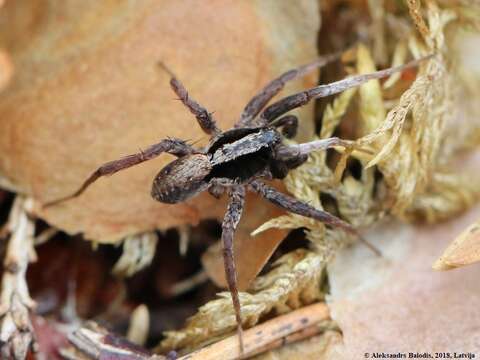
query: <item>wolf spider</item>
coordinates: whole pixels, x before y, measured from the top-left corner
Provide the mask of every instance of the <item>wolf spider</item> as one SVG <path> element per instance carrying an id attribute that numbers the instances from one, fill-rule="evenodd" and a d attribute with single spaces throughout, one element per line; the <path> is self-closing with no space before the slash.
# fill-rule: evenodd
<path id="1" fill-rule="evenodd" d="M 234 233 L 240 219 L 244 205 L 245 194 L 247 190 L 257 193 L 272 203 L 292 213 L 312 218 L 331 226 L 340 228 L 359 237 L 377 254 L 378 250 L 363 240 L 350 224 L 328 213 L 280 192 L 260 180 L 283 179 L 290 171 L 305 162 L 310 152 L 338 146 L 348 148 L 354 143 L 334 137 L 295 145 L 287 145 L 282 142 L 282 133 L 287 139 L 295 136 L 298 124 L 297 116 L 284 114 L 315 99 L 328 96 L 362 84 L 372 79 L 379 79 L 418 65 L 423 59 L 415 60 L 403 65 L 367 74 L 352 76 L 329 84 L 317 86 L 283 98 L 266 107 L 270 100 L 281 91 L 286 83 L 339 58 L 339 54 L 322 57 L 311 63 L 286 72 L 266 85 L 248 102 L 234 127 L 224 132 L 219 128 L 211 113 L 189 96 L 184 86 L 165 65 L 159 64 L 171 76 L 170 85 L 174 92 L 195 117 L 202 130 L 212 138 L 207 148 L 196 148 L 181 139 L 167 138 L 137 153 L 106 163 L 98 168 L 75 193 L 44 205 L 49 206 L 78 196 L 100 177 L 112 174 L 156 157 L 165 152 L 178 157 L 163 168 L 154 179 L 151 194 L 155 200 L 169 204 L 182 202 L 206 190 L 217 198 L 227 191 L 229 203 L 222 225 L 223 254 L 226 277 L 235 312 L 241 353 L 243 352 L 242 322 L 233 250 Z M 277 129 L 282 128 L 281 134 Z"/>

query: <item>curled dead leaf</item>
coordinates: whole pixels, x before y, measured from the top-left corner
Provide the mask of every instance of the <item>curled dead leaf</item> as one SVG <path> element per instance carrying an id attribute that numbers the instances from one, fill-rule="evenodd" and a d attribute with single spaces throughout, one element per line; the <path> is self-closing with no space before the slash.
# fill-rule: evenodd
<path id="1" fill-rule="evenodd" d="M 448 270 L 467 265 L 480 261 L 480 225 L 478 222 L 471 225 L 466 229 L 446 248 L 441 257 L 436 260 L 433 265 L 432 268 L 436 270 Z"/>

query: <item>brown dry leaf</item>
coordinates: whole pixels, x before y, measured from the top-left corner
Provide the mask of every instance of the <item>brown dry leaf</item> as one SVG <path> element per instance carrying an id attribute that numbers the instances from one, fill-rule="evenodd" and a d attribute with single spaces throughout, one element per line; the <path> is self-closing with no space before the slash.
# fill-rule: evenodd
<path id="1" fill-rule="evenodd" d="M 480 228 L 478 222 L 471 225 L 460 234 L 455 239 L 445 250 L 440 258 L 435 261 L 432 267 L 436 270 L 448 270 L 467 265 L 480 261 L 480 236 L 479 232 Z"/>
<path id="2" fill-rule="evenodd" d="M 465 215 L 447 223 L 422 228 L 390 223 L 373 229 L 366 236 L 382 249 L 383 258 L 374 257 L 361 247 L 353 247 L 341 251 L 328 269 L 331 292 L 327 298 L 331 313 L 343 333 L 343 342 L 325 359 L 346 360 L 363 358 L 365 353 L 381 352 L 390 353 L 408 352 L 431 352 L 463 352 L 480 353 L 479 331 L 480 315 L 480 286 L 478 280 L 480 273 L 480 266 L 465 267 L 452 272 L 436 272 L 431 269 L 431 264 L 453 236 L 479 216 L 480 208 L 477 207 Z"/>
<path id="3" fill-rule="evenodd" d="M 0 49 L 0 91 L 6 88 L 7 86 L 11 80 L 13 75 L 13 65 L 10 58 L 6 52 Z"/>
<path id="4" fill-rule="evenodd" d="M 252 199 L 247 205 L 244 211 L 245 216 L 236 232 L 234 247 L 236 265 L 238 276 L 238 286 L 239 290 L 246 290 L 267 262 L 277 247 L 285 237 L 288 232 L 285 230 L 272 228 L 270 231 L 255 236 L 251 236 L 251 231 L 257 227 L 261 222 L 273 216 L 277 216 L 283 213 L 281 210 L 265 206 L 261 206 Z M 208 249 L 202 256 L 202 264 L 210 279 L 219 287 L 227 287 L 225 276 L 224 265 L 222 254 L 222 244 L 219 242 Z M 247 213 L 254 214 L 256 216 L 248 216 Z"/>
<path id="5" fill-rule="evenodd" d="M 71 193 L 99 164 L 138 150 L 167 136 L 177 137 L 205 143 L 207 138 L 198 128 L 193 117 L 175 98 L 168 85 L 168 76 L 157 69 L 156 62 L 164 60 L 185 83 L 191 94 L 214 113 L 223 129 L 230 127 L 247 101 L 262 85 L 283 71 L 316 58 L 316 34 L 319 24 L 317 4 L 307 0 L 291 3 L 272 1 L 241 2 L 214 0 L 202 1 L 202 7 L 176 1 L 99 1 L 63 2 L 53 1 L 8 2 L 0 15 L 0 27 L 9 31 L 0 31 L 0 43 L 11 52 L 20 72 L 0 101 L 0 153 L 0 177 L 12 190 L 33 196 L 40 203 Z M 157 171 L 172 158 L 166 155 L 98 182 L 79 198 L 47 210 L 38 209 L 38 215 L 53 225 L 70 233 L 83 232 L 87 238 L 103 242 L 112 242 L 131 234 L 188 223 L 193 224 L 204 218 L 222 218 L 226 201 L 218 201 L 205 194 L 190 202 L 174 206 L 157 203 L 149 197 L 151 182 Z M 254 227 L 273 215 L 271 207 L 249 196 L 247 212 L 236 237 L 246 239 Z M 300 139 L 312 135 L 311 106 L 299 110 L 301 121 Z M 317 76 L 313 74 L 288 86 L 286 92 L 296 91 L 313 85 Z M 283 236 L 283 231 L 263 238 L 276 238 L 269 246 L 268 254 Z M 254 206 L 258 212 L 248 211 Z"/>
<path id="6" fill-rule="evenodd" d="M 257 360 L 316 360 L 325 359 L 332 355 L 333 351 L 337 346 L 342 344 L 343 339 L 341 334 L 339 331 L 329 330 L 319 335 L 296 343 L 294 343 L 268 352 L 257 356 L 252 359 Z"/>
<path id="7" fill-rule="evenodd" d="M 8 84 L 10 81 L 13 75 L 13 65 L 10 58 L 6 52 L 4 50 L 0 49 L 0 91 L 4 89 Z M 0 0 L 0 10 L 4 4 L 4 0 Z"/>

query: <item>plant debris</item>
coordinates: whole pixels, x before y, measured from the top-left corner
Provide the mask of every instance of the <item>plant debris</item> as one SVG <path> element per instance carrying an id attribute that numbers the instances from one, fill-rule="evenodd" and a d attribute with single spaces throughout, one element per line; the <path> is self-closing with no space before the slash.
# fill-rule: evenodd
<path id="1" fill-rule="evenodd" d="M 273 270 L 263 276 L 259 276 L 251 286 L 251 293 L 240 293 L 240 301 L 242 308 L 242 318 L 244 326 L 250 327 L 256 324 L 261 317 L 270 313 L 281 314 L 322 299 L 324 295 L 318 285 L 324 269 L 322 258 L 314 253 L 303 250 L 298 250 L 284 256 L 275 262 Z M 230 293 L 219 293 L 219 299 L 214 300 L 201 307 L 196 315 L 188 319 L 186 330 L 166 332 L 166 338 L 160 345 L 159 350 L 163 351 L 182 348 L 187 352 L 216 341 L 220 338 L 225 336 L 236 328 L 235 312 L 231 305 Z"/>
<path id="2" fill-rule="evenodd" d="M 14 203 L 7 223 L 6 230 L 9 235 L 7 248 L 3 265 L 2 287 L 0 297 L 0 340 L 1 344 L 0 351 L 2 358 L 11 358 L 15 360 L 24 360 L 28 352 L 35 349 L 35 342 L 33 330 L 30 318 L 30 311 L 34 309 L 35 303 L 31 298 L 26 280 L 26 274 L 28 263 L 36 260 L 36 254 L 34 250 L 34 223 L 30 218 L 27 212 L 32 210 L 32 200 L 17 196 Z"/>
<path id="3" fill-rule="evenodd" d="M 327 306 L 323 303 L 317 303 L 275 318 L 253 328 L 245 332 L 245 356 L 250 357 L 283 344 L 297 341 L 306 337 L 318 334 L 335 328 L 329 320 L 329 314 Z M 235 337 L 229 337 L 209 346 L 204 347 L 200 350 L 179 358 L 179 360 L 209 360 L 220 359 L 231 360 L 238 359 L 241 355 L 238 349 Z"/>
<path id="4" fill-rule="evenodd" d="M 436 270 L 449 270 L 471 264 L 480 261 L 480 246 L 479 225 L 478 223 L 474 223 L 462 232 L 445 250 L 439 259 L 436 260 L 432 267 Z"/>
<path id="5" fill-rule="evenodd" d="M 223 267 L 215 248 L 220 226 L 215 220 L 225 205 L 204 198 L 169 213 L 151 209 L 136 193 L 156 165 L 135 177 L 126 176 L 107 192 L 100 186 L 96 193 L 76 204 L 82 211 L 70 207 L 49 216 L 52 226 L 34 218 L 43 215 L 32 203 L 31 192 L 47 199 L 66 192 L 90 166 L 84 158 L 73 173 L 54 175 L 59 186 L 45 186 L 49 167 L 35 173 L 33 183 L 27 181 L 30 168 L 19 171 L 14 160 L 3 158 L 0 186 L 18 193 L 10 206 L 12 195 L 0 189 L 0 219 L 6 223 L 0 235 L 8 239 L 0 248 L 6 254 L 2 278 L 0 332 L 3 355 L 25 360 L 27 353 L 75 359 L 94 359 L 106 356 L 134 359 L 172 359 L 178 355 L 193 359 L 238 358 L 238 344 L 234 334 L 236 322 L 229 293 L 222 292 L 209 281 L 222 285 Z M 374 80 L 317 104 L 317 133 L 312 136 L 311 123 L 301 130 L 300 142 L 326 139 L 333 136 L 350 140 L 354 146 L 313 152 L 302 166 L 290 172 L 282 185 L 296 198 L 347 221 L 362 231 L 392 218 L 409 223 L 435 223 L 450 219 L 474 205 L 480 197 L 480 183 L 477 173 L 464 158 L 480 145 L 480 112 L 474 100 L 480 96 L 480 73 L 463 61 L 458 48 L 466 35 L 480 33 L 480 5 L 475 0 L 371 0 L 367 2 L 323 0 L 320 54 L 341 51 L 355 44 L 342 58 L 342 66 L 332 67 L 321 73 L 322 82 L 400 65 L 429 54 L 436 54 L 418 68 L 394 74 L 384 81 Z M 314 358 L 328 352 L 328 347 L 342 336 L 329 316 L 325 300 L 329 292 L 327 267 L 342 248 L 357 241 L 354 237 L 303 216 L 275 212 L 248 201 L 245 213 L 257 213 L 242 223 L 236 246 L 237 268 L 240 272 L 242 317 L 248 357 L 312 336 L 320 347 Z M 59 110 L 32 111 L 43 123 L 36 131 L 40 143 L 56 131 L 81 128 L 74 114 L 90 100 L 72 101 L 70 93 L 59 97 Z M 477 222 L 463 231 L 435 263 L 433 268 L 445 270 L 480 261 Z M 66 141 L 65 152 L 51 160 L 52 165 L 72 157 L 72 143 L 92 150 L 87 159 L 114 157 L 97 143 L 91 143 L 91 130 L 124 129 L 127 123 L 105 123 L 97 119 L 78 140 Z M 16 58 L 16 51 L 0 49 L 0 91 L 12 82 L 12 57 L 22 65 L 26 58 Z M 138 111 L 122 96 L 127 116 L 145 114 L 138 117 L 139 127 L 150 124 L 159 95 L 155 93 Z M 88 73 L 72 67 L 71 72 L 92 80 L 111 63 L 98 52 L 84 59 Z M 159 83 L 129 74 L 124 82 L 112 77 L 112 83 L 126 94 L 136 89 L 155 88 Z M 200 56 L 198 66 L 216 70 L 242 51 L 228 48 L 226 59 L 213 50 L 208 60 Z M 31 106 L 34 91 L 48 82 L 34 82 L 14 67 Z M 269 25 L 283 10 L 255 4 Z M 102 196 L 127 193 L 131 205 L 127 210 L 124 202 L 115 207 Z M 95 239 L 92 250 L 80 236 L 73 237 L 58 230 L 84 230 Z M 148 142 L 136 127 L 124 142 L 135 144 Z M 262 83 L 273 69 L 261 49 Z M 193 77 L 193 88 L 201 88 L 212 77 Z M 30 165 L 42 162 L 29 154 L 28 149 L 21 153 Z M 14 137 L 20 130 L 12 122 L 4 133 Z M 160 107 L 169 114 L 178 113 L 178 108 L 169 103 Z M 253 90 L 244 86 L 233 91 L 246 98 Z M 36 259 L 35 245 L 41 263 L 31 266 L 27 285 L 27 265 Z M 209 100 L 218 84 L 212 80 L 206 90 Z M 120 242 L 123 248 L 99 246 L 99 242 Z M 123 114 L 109 107 L 105 114 L 122 119 Z M 181 65 L 182 78 L 198 72 Z M 74 116 L 67 123 L 59 123 L 58 114 Z M 53 94 L 59 94 L 61 80 L 51 84 Z M 297 53 L 304 45 L 292 50 L 292 60 L 298 65 Z M 303 31 L 310 33 L 317 23 L 311 20 Z M 287 30 L 272 42 L 285 49 L 281 41 Z M 210 246 L 209 257 L 201 263 L 198 259 Z M 301 30 L 288 40 L 297 45 Z M 302 9 L 295 13 L 295 20 L 309 5 L 302 1 Z M 78 87 L 85 95 L 88 83 L 79 82 Z M 138 35 L 147 29 L 126 27 Z M 243 61 L 260 61 L 248 53 Z M 167 116 L 169 124 L 185 121 Z M 138 55 L 151 57 L 156 48 Z M 284 244 L 277 248 L 285 234 L 291 232 Z M 58 65 L 72 60 L 58 57 Z M 13 119 L 18 107 L 12 99 Z M 241 67 L 242 78 L 251 72 Z M 312 86 L 310 77 L 301 88 Z M 165 122 L 154 126 L 165 131 Z M 177 130 L 189 134 L 189 128 Z M 154 231 L 162 223 L 162 232 Z"/>

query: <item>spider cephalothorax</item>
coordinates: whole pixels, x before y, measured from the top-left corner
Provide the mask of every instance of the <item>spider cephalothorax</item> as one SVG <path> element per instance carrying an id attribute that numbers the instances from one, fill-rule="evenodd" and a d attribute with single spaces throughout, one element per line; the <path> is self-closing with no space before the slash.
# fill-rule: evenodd
<path id="1" fill-rule="evenodd" d="M 223 252 L 226 276 L 236 315 L 241 349 L 243 353 L 241 312 L 237 288 L 233 252 L 233 237 L 243 209 L 246 190 L 255 192 L 274 204 L 288 211 L 321 221 L 328 225 L 338 227 L 358 236 L 355 229 L 343 220 L 282 193 L 266 184 L 262 180 L 280 179 L 286 176 L 290 170 L 302 164 L 311 151 L 325 149 L 335 146 L 346 147 L 352 146 L 352 142 L 335 138 L 324 139 L 297 145 L 285 145 L 282 138 L 295 136 L 298 120 L 294 115 L 281 116 L 289 111 L 306 104 L 313 99 L 331 95 L 361 84 L 371 79 L 377 79 L 416 65 L 423 59 L 414 61 L 404 65 L 368 74 L 353 76 L 330 84 L 318 86 L 281 99 L 264 109 L 270 100 L 282 89 L 286 82 L 298 77 L 335 59 L 339 55 L 331 55 L 319 59 L 312 63 L 287 72 L 266 85 L 246 106 L 234 128 L 222 132 L 209 112 L 189 96 L 181 82 L 163 64 L 162 66 L 171 76 L 171 87 L 183 103 L 195 116 L 202 130 L 211 136 L 211 143 L 205 149 L 198 149 L 179 139 L 165 139 L 139 153 L 106 163 L 97 169 L 74 194 L 47 204 L 49 206 L 79 195 L 93 182 L 102 176 L 108 175 L 151 159 L 166 151 L 178 158 L 166 165 L 154 179 L 151 193 L 153 198 L 162 202 L 172 204 L 184 201 L 206 190 L 216 197 L 227 191 L 229 198 L 229 204 L 222 225 Z M 283 129 L 281 134 L 277 128 Z"/>

